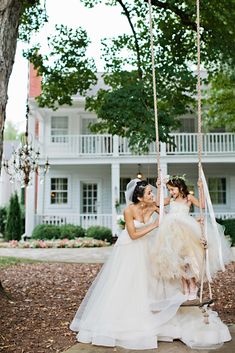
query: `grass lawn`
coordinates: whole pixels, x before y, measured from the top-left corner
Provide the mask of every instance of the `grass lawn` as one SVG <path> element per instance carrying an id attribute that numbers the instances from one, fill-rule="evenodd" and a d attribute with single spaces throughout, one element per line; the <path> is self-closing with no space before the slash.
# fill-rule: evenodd
<path id="1" fill-rule="evenodd" d="M 4 267 L 6 266 L 19 264 L 26 263 L 36 263 L 41 262 L 37 260 L 23 259 L 25 258 L 8 257 L 3 256 L 5 257 L 0 257 L 0 267 Z"/>

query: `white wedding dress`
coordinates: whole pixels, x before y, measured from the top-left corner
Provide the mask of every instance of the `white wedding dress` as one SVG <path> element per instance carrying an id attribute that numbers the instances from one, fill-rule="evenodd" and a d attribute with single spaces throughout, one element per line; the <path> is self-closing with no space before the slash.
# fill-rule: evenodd
<path id="1" fill-rule="evenodd" d="M 150 265 L 149 248 L 157 235 L 155 230 L 136 240 L 130 238 L 126 230 L 123 230 L 118 239 L 109 258 L 88 291 L 75 316 L 70 326 L 71 330 L 78 332 L 77 339 L 80 342 L 112 347 L 119 346 L 129 349 L 156 349 L 159 340 L 169 341 L 178 338 L 191 347 L 214 347 L 231 339 L 228 329 L 214 313 L 210 313 L 210 325 L 204 324 L 200 309 L 196 308 L 191 309 L 179 307 L 186 299 L 182 292 L 178 281 L 165 281 L 153 279 Z M 139 228 L 147 225 L 136 220 L 134 225 Z M 153 216 L 147 224 L 153 221 Z"/>

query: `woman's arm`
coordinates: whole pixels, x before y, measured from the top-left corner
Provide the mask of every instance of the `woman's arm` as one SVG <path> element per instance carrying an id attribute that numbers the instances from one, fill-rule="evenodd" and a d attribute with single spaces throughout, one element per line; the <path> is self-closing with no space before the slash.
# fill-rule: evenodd
<path id="1" fill-rule="evenodd" d="M 145 235 L 154 229 L 158 227 L 159 223 L 158 219 L 152 223 L 145 227 L 140 229 L 136 229 L 134 222 L 133 216 L 131 211 L 128 207 L 125 211 L 124 209 L 124 217 L 127 230 L 128 233 L 131 238 L 132 239 L 134 240 L 139 238 Z"/>

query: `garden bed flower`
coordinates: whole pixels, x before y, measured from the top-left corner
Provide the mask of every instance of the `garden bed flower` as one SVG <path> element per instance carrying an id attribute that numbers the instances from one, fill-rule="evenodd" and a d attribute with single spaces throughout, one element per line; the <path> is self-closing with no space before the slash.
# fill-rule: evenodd
<path id="1" fill-rule="evenodd" d="M 13 240 L 8 242 L 4 242 L 0 243 L 0 247 L 3 248 L 41 248 L 39 249 L 48 248 L 80 248 L 103 247 L 108 246 L 111 244 L 107 242 L 102 240 L 98 240 L 93 238 L 84 237 L 82 238 L 76 238 L 72 240 L 67 239 L 63 239 L 59 240 L 60 239 L 52 240 L 35 240 L 21 241 Z"/>

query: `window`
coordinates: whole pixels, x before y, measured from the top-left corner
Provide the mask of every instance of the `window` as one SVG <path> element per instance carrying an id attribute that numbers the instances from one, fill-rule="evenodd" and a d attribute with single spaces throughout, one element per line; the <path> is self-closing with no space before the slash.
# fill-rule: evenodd
<path id="1" fill-rule="evenodd" d="M 94 123 L 98 121 L 97 120 L 96 118 L 83 118 L 82 121 L 82 134 L 86 134 L 85 135 L 89 134 L 93 134 L 90 129 L 89 126 L 89 125 Z"/>
<path id="2" fill-rule="evenodd" d="M 120 178 L 120 204 L 124 204 L 126 203 L 125 196 L 126 187 L 128 183 L 129 183 L 131 179 L 129 178 Z"/>
<path id="3" fill-rule="evenodd" d="M 52 116 L 51 119 L 51 142 L 54 143 L 67 143 L 68 141 L 68 137 L 65 135 L 68 135 L 68 117 L 66 116 Z"/>
<path id="4" fill-rule="evenodd" d="M 82 186 L 82 212 L 85 213 L 97 213 L 97 202 L 98 188 L 96 183 L 83 183 Z"/>
<path id="5" fill-rule="evenodd" d="M 211 198 L 213 204 L 226 204 L 226 178 L 208 178 L 208 186 Z"/>
<path id="6" fill-rule="evenodd" d="M 50 196 L 51 204 L 67 204 L 68 202 L 68 179 L 66 178 L 51 178 L 51 191 Z"/>
<path id="7" fill-rule="evenodd" d="M 180 118 L 181 125 L 180 128 L 180 132 L 185 133 L 191 133 L 195 132 L 195 118 L 187 117 L 189 118 Z"/>

